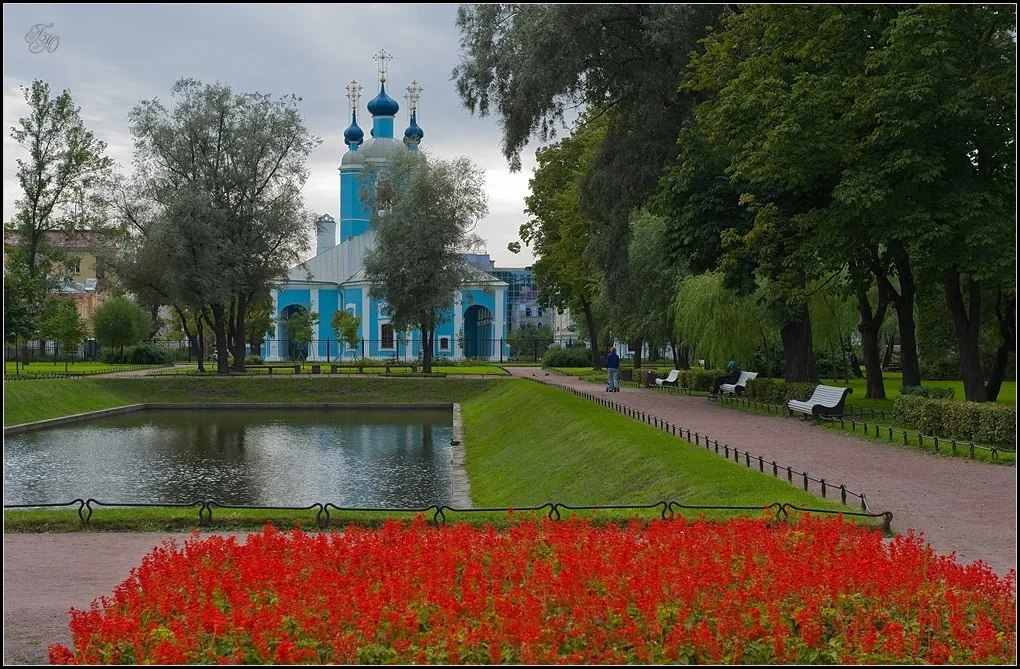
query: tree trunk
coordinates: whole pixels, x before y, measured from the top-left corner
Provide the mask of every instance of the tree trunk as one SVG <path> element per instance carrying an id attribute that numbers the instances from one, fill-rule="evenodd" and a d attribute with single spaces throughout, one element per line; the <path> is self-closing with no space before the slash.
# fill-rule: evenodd
<path id="1" fill-rule="evenodd" d="M 580 301 L 585 317 L 586 325 L 588 329 L 592 350 L 592 364 L 593 370 L 600 370 L 602 367 L 602 358 L 599 349 L 598 330 L 596 326 L 592 306 L 587 298 L 581 297 Z"/>
<path id="2" fill-rule="evenodd" d="M 1015 291 L 1005 294 L 1001 289 L 996 291 L 995 313 L 999 330 L 1002 340 L 996 351 L 985 389 L 986 399 L 990 402 L 996 402 L 1004 378 L 1010 354 L 1015 354 L 1017 337 L 1016 332 L 1016 296 Z"/>
<path id="3" fill-rule="evenodd" d="M 674 369 L 685 370 L 690 369 L 689 354 L 689 347 L 685 346 L 681 347 L 676 339 L 672 337 L 669 339 L 673 353 L 674 361 Z"/>
<path id="4" fill-rule="evenodd" d="M 642 367 L 642 348 L 643 342 L 639 339 L 628 342 L 628 344 L 632 349 L 633 366 L 636 371 Z"/>
<path id="5" fill-rule="evenodd" d="M 198 345 L 197 358 L 199 372 L 205 372 L 205 346 L 204 329 L 201 317 L 197 317 L 196 320 L 196 332 Z"/>
<path id="6" fill-rule="evenodd" d="M 233 370 L 237 372 L 244 372 L 246 338 L 245 333 L 245 320 L 248 303 L 246 296 L 242 294 L 238 297 L 233 316 L 234 319 L 233 326 L 234 361 Z"/>
<path id="7" fill-rule="evenodd" d="M 861 337 L 866 379 L 866 389 L 865 398 L 876 399 L 885 399 L 884 381 L 880 356 L 879 332 L 889 304 L 889 296 L 887 291 L 880 287 L 878 303 L 873 312 L 867 293 L 862 291 L 857 294 L 857 307 L 861 319 L 858 327 Z"/>
<path id="8" fill-rule="evenodd" d="M 230 370 L 228 365 L 229 351 L 227 343 L 227 320 L 225 307 L 221 304 L 211 304 L 214 320 L 213 324 L 216 337 L 215 343 L 217 354 L 217 373 L 221 375 L 228 375 Z"/>
<path id="9" fill-rule="evenodd" d="M 428 374 L 432 374 L 433 344 L 434 344 L 435 330 L 434 328 L 421 328 L 422 342 L 422 351 L 423 373 Z"/>
<path id="10" fill-rule="evenodd" d="M 952 315 L 957 338 L 961 375 L 963 382 L 965 397 L 968 401 L 983 402 L 987 400 L 986 390 L 983 384 L 980 363 L 979 344 L 981 302 L 981 282 L 969 278 L 965 280 L 968 299 L 966 304 L 961 289 L 962 276 L 956 268 L 946 270 L 944 287 L 947 304 Z"/>
<path id="11" fill-rule="evenodd" d="M 916 293 L 916 285 L 908 257 L 905 251 L 901 251 L 895 258 L 900 287 L 898 294 L 886 278 L 885 280 L 896 309 L 900 340 L 900 352 L 903 378 L 902 386 L 920 386 L 922 379 L 919 366 L 914 310 Z"/>
<path id="12" fill-rule="evenodd" d="M 784 377 L 787 382 L 804 382 L 815 383 L 819 381 L 812 347 L 810 319 L 806 303 L 798 308 L 799 314 L 797 318 L 786 323 L 782 327 L 780 332 L 784 350 Z"/>

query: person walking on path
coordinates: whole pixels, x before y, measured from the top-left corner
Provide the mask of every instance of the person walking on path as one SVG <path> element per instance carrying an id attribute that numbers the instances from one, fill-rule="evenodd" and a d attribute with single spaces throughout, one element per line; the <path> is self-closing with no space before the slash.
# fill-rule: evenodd
<path id="1" fill-rule="evenodd" d="M 617 353 L 617 348 L 612 346 L 607 356 L 605 364 L 608 371 L 607 392 L 619 392 L 619 371 L 620 359 Z"/>

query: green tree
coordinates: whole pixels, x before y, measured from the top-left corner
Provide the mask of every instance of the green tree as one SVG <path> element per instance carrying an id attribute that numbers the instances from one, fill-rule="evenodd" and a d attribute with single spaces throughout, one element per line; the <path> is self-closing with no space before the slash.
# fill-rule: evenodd
<path id="1" fill-rule="evenodd" d="M 359 339 L 359 335 L 361 324 L 361 319 L 353 314 L 343 310 L 336 310 L 331 318 L 330 325 L 338 341 L 346 344 L 346 346 L 353 349 L 357 346 Z M 340 351 L 338 351 L 338 357 L 340 357 Z"/>
<path id="2" fill-rule="evenodd" d="M 377 245 L 366 257 L 364 266 L 372 285 L 372 296 L 385 300 L 389 308 L 394 332 L 402 332 L 413 328 L 420 330 L 425 374 L 431 372 L 436 327 L 451 314 L 450 306 L 453 295 L 470 281 L 478 278 L 478 273 L 464 261 L 461 254 L 478 246 L 479 240 L 471 230 L 487 212 L 482 171 L 468 159 L 441 160 L 430 158 L 419 152 L 409 152 L 395 157 L 392 164 L 375 173 L 368 181 L 376 185 L 365 189 L 364 200 L 371 208 Z"/>
<path id="3" fill-rule="evenodd" d="M 16 213 L 13 219 L 5 224 L 5 233 L 14 233 L 18 241 L 8 262 L 23 265 L 27 277 L 44 280 L 51 269 L 50 261 L 62 258 L 59 252 L 47 243 L 47 235 L 57 231 L 72 232 L 90 229 L 98 224 L 99 190 L 109 175 L 113 161 L 104 155 L 106 145 L 84 126 L 80 109 L 74 105 L 70 92 L 66 90 L 52 98 L 49 84 L 35 79 L 30 87 L 21 87 L 30 114 L 19 119 L 17 125 L 11 128 L 11 137 L 27 151 L 29 160 L 17 159 L 17 176 L 22 196 L 15 201 Z"/>
<path id="4" fill-rule="evenodd" d="M 315 331 L 321 316 L 316 312 L 301 310 L 294 314 L 287 320 L 287 324 L 292 358 L 304 360 L 307 355 L 307 345 L 315 340 Z"/>
<path id="5" fill-rule="evenodd" d="M 473 4 L 460 7 L 457 23 L 461 33 L 462 63 L 452 72 L 461 98 L 467 107 L 483 116 L 494 112 L 503 128 L 503 151 L 513 171 L 520 168 L 520 152 L 535 134 L 543 141 L 553 139 L 567 114 L 580 107 L 606 116 L 606 135 L 593 150 L 593 158 L 578 191 L 580 209 L 592 228 L 587 241 L 591 263 L 606 278 L 602 289 L 613 302 L 626 288 L 627 256 L 618 250 L 627 247 L 630 215 L 654 188 L 663 167 L 676 157 L 675 140 L 699 96 L 677 89 L 689 57 L 709 28 L 734 9 L 732 5 L 664 4 L 496 4 Z"/>
<path id="6" fill-rule="evenodd" d="M 585 253 L 590 235 L 590 221 L 581 214 L 579 206 L 579 186 L 605 133 L 605 119 L 593 119 L 588 123 L 580 124 L 572 135 L 536 152 L 538 165 L 529 184 L 531 194 L 525 198 L 526 212 L 531 218 L 520 227 L 521 240 L 532 247 L 536 260 L 533 266 L 542 302 L 558 308 L 570 308 L 572 313 L 583 314 L 592 351 L 593 367 L 600 368 L 603 357 L 600 353 L 600 327 L 596 312 L 595 299 L 598 293 L 599 275 Z"/>
<path id="7" fill-rule="evenodd" d="M 4 335 L 5 343 L 13 344 L 17 347 L 21 342 L 26 342 L 34 336 L 38 329 L 38 309 L 34 307 L 43 290 L 32 284 L 38 281 L 29 277 L 25 267 L 15 265 L 4 270 Z M 20 372 L 20 364 L 27 364 L 27 350 L 22 350 L 16 359 L 16 372 Z"/>
<path id="8" fill-rule="evenodd" d="M 681 280 L 675 293 L 674 306 L 676 321 L 697 357 L 705 359 L 707 367 L 722 367 L 726 360 L 751 361 L 759 347 L 763 350 L 767 367 L 771 368 L 772 352 L 769 345 L 774 328 L 757 305 L 754 296 L 742 296 L 726 288 L 720 273 L 714 272 L 690 276 Z"/>
<path id="9" fill-rule="evenodd" d="M 984 384 L 979 351 L 982 322 L 982 295 L 987 287 L 1015 294 L 1016 250 L 1016 147 L 1016 5 L 913 5 L 902 8 L 883 36 L 883 47 L 868 55 L 869 77 L 860 103 L 861 115 L 872 120 L 869 148 L 874 154 L 892 205 L 897 205 L 914 225 L 906 229 L 915 266 L 925 280 L 941 283 L 954 326 L 965 394 L 969 401 L 986 401 L 995 381 Z"/>
<path id="10" fill-rule="evenodd" d="M 64 352 L 65 364 L 65 373 L 68 368 L 68 363 L 77 348 L 88 335 L 87 324 L 80 316 L 74 303 L 68 300 L 54 297 L 47 301 L 47 306 L 40 325 L 40 334 L 43 338 L 55 341 Z"/>
<path id="11" fill-rule="evenodd" d="M 148 313 L 134 302 L 125 297 L 115 297 L 106 301 L 96 309 L 93 315 L 93 332 L 101 345 L 112 347 L 119 347 L 121 358 L 123 355 L 123 347 L 138 343 L 148 332 L 150 320 Z"/>
<path id="12" fill-rule="evenodd" d="M 140 102 L 129 115 L 136 148 L 137 178 L 142 201 L 155 203 L 153 220 L 139 243 L 164 253 L 173 269 L 167 291 L 177 302 L 196 308 L 209 305 L 218 349 L 218 372 L 228 373 L 228 345 L 233 347 L 235 370 L 243 370 L 246 320 L 251 303 L 273 281 L 301 259 L 316 224 L 304 208 L 300 191 L 308 176 L 304 161 L 320 140 L 309 133 L 296 107 L 300 99 L 292 96 L 275 99 L 260 93 L 235 94 L 226 84 L 204 85 L 192 79 L 180 79 L 172 89 L 173 104 L 169 109 L 158 99 Z"/>
<path id="13" fill-rule="evenodd" d="M 528 322 L 523 324 L 518 328 L 511 331 L 507 337 L 510 348 L 510 357 L 514 360 L 530 359 L 538 361 L 554 340 L 552 329 L 549 325 Z"/>
<path id="14" fill-rule="evenodd" d="M 273 336 L 275 328 L 274 312 L 271 296 L 267 290 L 258 295 L 250 302 L 245 327 L 245 331 L 252 355 L 261 356 L 261 348 L 265 341 L 266 336 Z"/>
<path id="15" fill-rule="evenodd" d="M 677 329 L 672 300 L 677 283 L 686 275 L 685 263 L 675 262 L 670 258 L 666 241 L 666 220 L 645 210 L 637 210 L 631 219 L 628 254 L 627 289 L 624 293 L 628 298 L 613 304 L 614 320 L 625 323 L 623 330 L 635 351 L 635 369 L 640 367 L 638 358 L 643 340 L 657 345 L 668 342 L 672 348 L 675 367 L 679 369 L 689 368 L 689 357 L 685 340 L 676 336 Z"/>

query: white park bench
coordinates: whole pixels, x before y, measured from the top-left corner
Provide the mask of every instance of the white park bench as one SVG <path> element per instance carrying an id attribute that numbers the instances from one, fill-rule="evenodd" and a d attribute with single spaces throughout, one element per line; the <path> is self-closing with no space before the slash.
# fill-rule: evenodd
<path id="1" fill-rule="evenodd" d="M 851 388 L 822 385 L 818 385 L 807 401 L 791 400 L 787 401 L 787 415 L 793 415 L 794 412 L 798 412 L 816 417 L 839 417 L 843 415 L 845 398 L 852 390 Z"/>
<path id="2" fill-rule="evenodd" d="M 737 395 L 741 392 L 745 391 L 747 382 L 756 378 L 758 374 L 758 372 L 742 371 L 737 381 L 732 384 L 722 384 L 719 386 L 720 394 L 729 395 Z"/>
<path id="3" fill-rule="evenodd" d="M 655 381 L 656 386 L 661 387 L 678 387 L 678 379 L 680 374 L 680 370 L 675 369 L 670 371 L 667 377 L 663 378 L 656 378 Z"/>

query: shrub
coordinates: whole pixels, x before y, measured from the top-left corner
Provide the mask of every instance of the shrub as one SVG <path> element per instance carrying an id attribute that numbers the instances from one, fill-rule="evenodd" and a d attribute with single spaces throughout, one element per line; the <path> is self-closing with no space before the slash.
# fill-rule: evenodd
<path id="1" fill-rule="evenodd" d="M 929 388 L 918 386 L 903 386 L 900 391 L 900 394 L 913 395 L 937 399 L 953 399 L 955 395 L 954 388 Z"/>
<path id="2" fill-rule="evenodd" d="M 102 352 L 99 357 L 102 362 L 110 364 L 166 365 L 173 364 L 175 356 L 172 352 L 160 346 L 143 344 L 131 347 L 125 347 L 122 352 L 118 349 L 109 349 Z"/>
<path id="3" fill-rule="evenodd" d="M 992 403 L 980 403 L 928 398 L 920 395 L 902 394 L 894 401 L 894 419 L 926 435 L 967 440 L 985 444 L 1016 446 L 1016 408 Z"/>
<path id="4" fill-rule="evenodd" d="M 245 365 L 261 365 L 265 363 L 262 357 L 257 355 L 247 355 L 245 358 Z"/>
<path id="5" fill-rule="evenodd" d="M 551 348 L 547 350 L 543 356 L 542 362 L 543 366 L 550 367 L 581 367 L 590 366 L 592 363 L 591 351 L 585 347 L 571 347 L 562 349 L 556 348 Z"/>
<path id="6" fill-rule="evenodd" d="M 694 391 L 702 391 L 707 392 L 711 391 L 715 377 L 722 375 L 722 370 L 707 370 L 700 368 L 693 368 L 686 370 L 681 370 L 678 380 L 679 386 L 687 388 Z"/>

